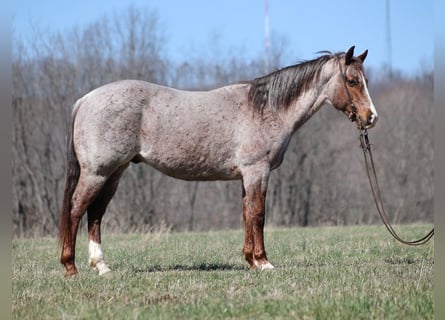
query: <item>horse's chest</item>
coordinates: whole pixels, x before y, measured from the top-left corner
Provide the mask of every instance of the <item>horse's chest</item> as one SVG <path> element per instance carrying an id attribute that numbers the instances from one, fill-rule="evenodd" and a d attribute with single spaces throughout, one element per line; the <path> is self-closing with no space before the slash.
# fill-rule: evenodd
<path id="1" fill-rule="evenodd" d="M 283 161 L 284 157 L 284 155 L 287 149 L 291 139 L 291 136 L 286 136 L 281 143 L 278 143 L 272 146 L 270 153 L 269 162 L 270 160 L 270 165 L 271 169 L 274 169 L 280 166 Z"/>

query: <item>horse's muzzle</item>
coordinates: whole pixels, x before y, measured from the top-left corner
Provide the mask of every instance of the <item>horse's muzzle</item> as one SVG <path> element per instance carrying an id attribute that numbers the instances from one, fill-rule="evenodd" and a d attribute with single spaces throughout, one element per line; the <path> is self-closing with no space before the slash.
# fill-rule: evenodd
<path id="1" fill-rule="evenodd" d="M 356 123 L 358 129 L 369 129 L 373 127 L 374 127 L 377 122 L 379 116 L 375 113 L 370 113 L 367 118 L 364 118 L 358 115 L 357 113 L 353 112 L 349 112 L 345 111 L 345 113 L 348 117 L 350 121 Z"/>
<path id="2" fill-rule="evenodd" d="M 370 114 L 364 123 L 365 123 L 364 127 L 365 129 L 369 129 L 373 127 L 374 127 L 377 122 L 378 118 L 378 114 L 376 113 L 370 113 Z"/>

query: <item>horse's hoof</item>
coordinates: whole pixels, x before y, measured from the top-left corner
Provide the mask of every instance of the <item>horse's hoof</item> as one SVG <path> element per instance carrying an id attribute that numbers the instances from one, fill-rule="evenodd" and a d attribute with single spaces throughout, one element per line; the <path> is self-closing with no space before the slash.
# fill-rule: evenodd
<path id="1" fill-rule="evenodd" d="M 265 263 L 261 263 L 257 261 L 255 261 L 255 269 L 262 270 L 267 270 L 276 268 L 272 265 L 272 264 L 267 261 Z"/>
<path id="2" fill-rule="evenodd" d="M 110 273 L 111 271 L 107 266 L 106 268 L 99 270 L 99 276 L 100 276 Z"/>
<path id="3" fill-rule="evenodd" d="M 74 267 L 75 268 L 66 271 L 64 276 L 66 277 L 70 277 L 75 275 L 79 273 L 78 272 L 76 268 Z"/>
<path id="4" fill-rule="evenodd" d="M 105 274 L 110 272 L 111 271 L 107 264 L 102 260 L 101 260 L 94 265 L 94 269 L 99 271 L 99 276 L 105 275 Z"/>
<path id="5" fill-rule="evenodd" d="M 275 267 L 270 263 L 268 262 L 264 264 L 261 264 L 259 268 L 262 270 L 274 269 Z"/>

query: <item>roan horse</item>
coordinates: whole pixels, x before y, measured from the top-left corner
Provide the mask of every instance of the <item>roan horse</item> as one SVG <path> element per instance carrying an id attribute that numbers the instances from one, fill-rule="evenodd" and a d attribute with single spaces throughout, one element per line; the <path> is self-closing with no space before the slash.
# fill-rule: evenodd
<path id="1" fill-rule="evenodd" d="M 323 105 L 328 103 L 344 113 L 361 128 L 369 128 L 375 125 L 378 116 L 368 92 L 363 66 L 368 50 L 355 58 L 353 46 L 345 53 L 327 53 L 315 59 L 281 69 L 251 81 L 226 86 L 206 92 L 192 92 L 178 90 L 141 81 L 128 80 L 111 83 L 95 89 L 78 100 L 73 107 L 68 143 L 67 173 L 60 227 L 60 240 L 62 245 L 61 262 L 66 268 L 66 277 L 78 273 L 75 264 L 75 246 L 79 222 L 86 211 L 88 211 L 89 265 L 99 271 L 99 276 L 111 271 L 105 262 L 101 248 L 100 224 L 107 206 L 117 189 L 119 180 L 130 163 L 144 162 L 172 177 L 187 180 L 242 180 L 243 216 L 245 231 L 243 254 L 245 259 L 253 269 L 270 269 L 274 267 L 268 261 L 264 245 L 263 232 L 265 217 L 265 202 L 269 173 L 282 163 L 283 157 L 293 133 L 311 117 Z"/>

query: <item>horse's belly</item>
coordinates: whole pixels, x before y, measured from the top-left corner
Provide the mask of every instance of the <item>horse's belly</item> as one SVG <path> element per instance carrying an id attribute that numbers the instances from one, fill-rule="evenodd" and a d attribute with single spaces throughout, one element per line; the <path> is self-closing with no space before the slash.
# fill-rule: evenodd
<path id="1" fill-rule="evenodd" d="M 183 152 L 181 155 L 168 153 L 158 154 L 153 152 L 149 153 L 141 152 L 140 155 L 143 161 L 160 171 L 172 177 L 185 180 L 231 180 L 240 179 L 241 175 L 236 165 L 229 159 L 222 157 L 211 157 L 189 152 Z"/>

